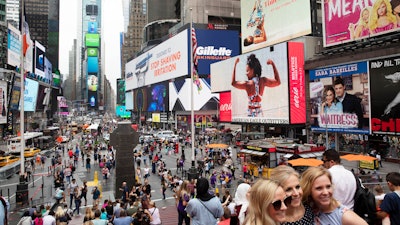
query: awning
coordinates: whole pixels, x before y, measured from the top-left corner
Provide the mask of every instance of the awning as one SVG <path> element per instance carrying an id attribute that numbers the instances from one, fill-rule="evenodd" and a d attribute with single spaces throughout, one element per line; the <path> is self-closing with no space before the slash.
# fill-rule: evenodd
<path id="1" fill-rule="evenodd" d="M 242 153 L 251 154 L 255 155 L 262 156 L 266 154 L 266 152 L 254 151 L 255 150 L 243 149 L 239 152 Z"/>
<path id="2" fill-rule="evenodd" d="M 311 153 L 307 153 L 299 154 L 302 158 L 314 158 L 321 157 L 323 153 L 324 152 L 315 152 Z"/>

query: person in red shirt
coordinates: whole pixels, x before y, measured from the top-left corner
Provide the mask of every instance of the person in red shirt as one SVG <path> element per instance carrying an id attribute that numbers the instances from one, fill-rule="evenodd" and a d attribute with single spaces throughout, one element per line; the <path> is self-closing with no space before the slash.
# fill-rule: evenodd
<path id="1" fill-rule="evenodd" d="M 231 212 L 229 208 L 228 207 L 224 207 L 224 213 L 222 217 L 220 219 L 220 223 L 219 221 L 218 225 L 230 225 L 231 217 Z"/>

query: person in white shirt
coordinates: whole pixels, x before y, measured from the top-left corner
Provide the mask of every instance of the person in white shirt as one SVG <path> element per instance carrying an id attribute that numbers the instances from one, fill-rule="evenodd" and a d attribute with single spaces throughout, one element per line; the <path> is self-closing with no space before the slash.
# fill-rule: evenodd
<path id="1" fill-rule="evenodd" d="M 56 220 L 54 216 L 55 214 L 53 210 L 50 210 L 49 214 L 44 216 L 42 220 L 43 220 L 43 225 L 56 225 Z"/>
<path id="2" fill-rule="evenodd" d="M 328 169 L 331 174 L 332 178 L 332 182 L 334 186 L 333 197 L 346 207 L 353 210 L 354 206 L 354 197 L 356 190 L 357 186 L 354 174 L 350 171 L 343 167 L 340 163 L 340 154 L 335 150 L 331 149 L 324 152 L 322 158 L 323 156 L 323 166 Z"/>
<path id="3" fill-rule="evenodd" d="M 161 223 L 160 213 L 158 208 L 156 207 L 155 202 L 151 201 L 149 205 L 149 209 L 148 210 L 151 215 L 152 219 L 150 223 L 150 225 L 160 225 Z"/>

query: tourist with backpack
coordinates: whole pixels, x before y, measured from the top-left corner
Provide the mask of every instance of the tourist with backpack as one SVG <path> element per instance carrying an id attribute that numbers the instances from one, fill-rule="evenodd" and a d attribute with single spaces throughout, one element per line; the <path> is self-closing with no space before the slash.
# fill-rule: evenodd
<path id="1" fill-rule="evenodd" d="M 324 167 L 329 170 L 332 176 L 332 182 L 335 187 L 333 191 L 333 197 L 337 200 L 347 208 L 353 210 L 354 206 L 354 198 L 356 191 L 357 187 L 356 180 L 353 173 L 345 168 L 340 164 L 341 160 L 338 151 L 333 149 L 329 149 L 323 153 L 322 159 Z"/>
<path id="2" fill-rule="evenodd" d="M 400 173 L 396 172 L 391 172 L 386 175 L 386 180 L 389 188 L 392 192 L 386 194 L 380 206 L 381 211 L 378 212 L 378 218 L 382 219 L 386 217 L 387 216 L 389 216 L 390 222 L 391 225 L 396 225 L 400 224 Z"/>

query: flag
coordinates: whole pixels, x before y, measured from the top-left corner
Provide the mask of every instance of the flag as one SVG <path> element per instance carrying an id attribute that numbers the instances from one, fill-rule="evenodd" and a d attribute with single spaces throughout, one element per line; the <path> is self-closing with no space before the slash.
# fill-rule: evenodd
<path id="1" fill-rule="evenodd" d="M 23 34 L 23 55 L 26 56 L 26 53 L 28 49 L 31 45 L 32 41 L 30 37 L 29 28 L 29 26 L 27 22 L 25 21 L 23 21 L 23 30 L 22 28 Z"/>
<path id="2" fill-rule="evenodd" d="M 192 49 L 192 63 L 193 81 L 192 81 L 197 87 L 198 92 L 200 92 L 202 89 L 201 83 L 199 77 L 197 69 L 198 69 L 198 57 L 196 52 L 197 48 L 197 43 L 196 32 L 194 27 L 192 27 L 191 30 Z"/>

